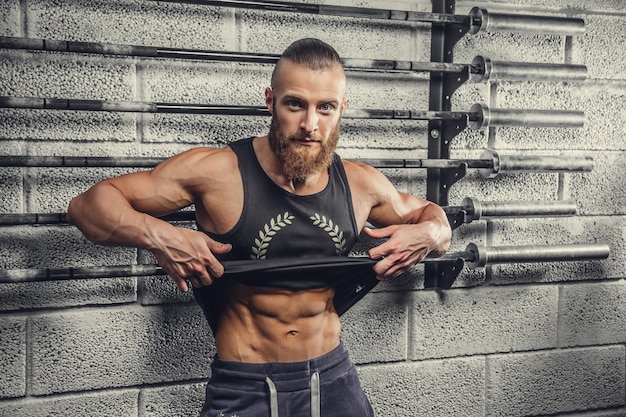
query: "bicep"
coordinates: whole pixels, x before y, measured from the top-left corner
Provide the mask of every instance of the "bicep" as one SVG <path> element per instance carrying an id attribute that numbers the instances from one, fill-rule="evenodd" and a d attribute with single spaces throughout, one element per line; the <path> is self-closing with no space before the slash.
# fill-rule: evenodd
<path id="1" fill-rule="evenodd" d="M 386 226 L 394 224 L 403 224 L 416 222 L 419 218 L 425 209 L 430 203 L 427 201 L 409 194 L 398 191 L 388 178 L 378 170 L 368 171 L 366 186 L 370 189 L 369 193 L 372 198 L 372 204 L 368 219 L 369 222 L 377 226 Z"/>
<path id="2" fill-rule="evenodd" d="M 137 211 L 154 215 L 163 215 L 187 206 L 193 203 L 191 196 L 184 186 L 182 182 L 177 179 L 175 175 L 168 174 L 169 169 L 161 169 L 160 167 L 150 171 L 145 171 L 128 174 L 103 181 L 102 186 L 111 188 L 127 201 L 130 206 Z"/>

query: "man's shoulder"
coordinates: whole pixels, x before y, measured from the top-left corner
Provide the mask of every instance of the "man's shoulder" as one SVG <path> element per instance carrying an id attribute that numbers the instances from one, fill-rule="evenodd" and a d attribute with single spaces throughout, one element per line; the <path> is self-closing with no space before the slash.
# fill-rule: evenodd
<path id="1" fill-rule="evenodd" d="M 157 166 L 156 171 L 163 170 L 170 172 L 178 172 L 182 177 L 188 174 L 193 176 L 206 175 L 212 176 L 217 175 L 225 175 L 229 172 L 236 171 L 237 167 L 237 159 L 233 151 L 229 146 L 223 147 L 214 147 L 204 146 L 189 149 L 175 155 L 164 162 L 161 166 Z"/>

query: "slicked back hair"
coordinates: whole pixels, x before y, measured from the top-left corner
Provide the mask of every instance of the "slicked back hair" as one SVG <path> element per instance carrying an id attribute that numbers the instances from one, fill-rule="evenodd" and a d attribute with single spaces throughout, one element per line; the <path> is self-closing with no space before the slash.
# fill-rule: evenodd
<path id="1" fill-rule="evenodd" d="M 285 60 L 289 60 L 295 64 L 303 66 L 312 70 L 331 70 L 339 67 L 343 68 L 340 57 L 334 48 L 328 44 L 318 39 L 312 38 L 305 38 L 296 41 L 289 45 L 282 54 L 272 74 L 271 84 L 273 89 L 276 81 L 276 75 L 281 64 Z"/>

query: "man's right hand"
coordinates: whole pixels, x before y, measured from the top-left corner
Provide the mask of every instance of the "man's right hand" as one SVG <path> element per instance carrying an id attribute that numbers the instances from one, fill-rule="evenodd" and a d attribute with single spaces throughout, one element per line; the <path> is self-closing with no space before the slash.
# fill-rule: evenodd
<path id="1" fill-rule="evenodd" d="M 212 239 L 202 232 L 181 228 L 175 228 L 177 232 L 163 236 L 153 236 L 155 244 L 151 251 L 155 256 L 159 264 L 170 276 L 178 288 L 185 293 L 189 290 L 188 281 L 195 287 L 200 287 L 212 284 L 215 278 L 222 276 L 224 272 L 224 266 L 215 258 L 214 254 L 223 254 L 229 252 L 232 248 L 230 244 L 223 244 Z"/>

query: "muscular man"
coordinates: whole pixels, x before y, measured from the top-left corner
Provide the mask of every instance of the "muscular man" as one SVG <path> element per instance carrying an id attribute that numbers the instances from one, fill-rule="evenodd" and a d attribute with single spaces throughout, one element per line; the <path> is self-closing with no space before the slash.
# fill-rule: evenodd
<path id="1" fill-rule="evenodd" d="M 268 135 L 240 140 L 222 149 L 204 147 L 193 149 L 172 157 L 150 171 L 134 173 L 103 181 L 71 201 L 67 218 L 95 243 L 148 249 L 183 292 L 190 281 L 213 329 L 217 351 L 202 416 L 274 417 L 283 416 L 368 416 L 374 414 L 359 384 L 356 371 L 340 341 L 340 319 L 334 303 L 336 289 L 333 283 L 301 285 L 302 276 L 296 271 L 284 287 L 269 286 L 251 277 L 245 282 L 220 278 L 224 272 L 223 261 L 235 259 L 258 259 L 260 263 L 282 258 L 310 259 L 322 256 L 346 256 L 362 231 L 373 238 L 388 238 L 384 243 L 369 250 L 368 256 L 376 261 L 373 271 L 379 280 L 397 276 L 430 253 L 441 254 L 447 251 L 452 233 L 443 210 L 435 204 L 397 191 L 387 178 L 369 165 L 341 160 L 335 153 L 342 114 L 346 106 L 346 78 L 338 54 L 331 46 L 312 38 L 294 42 L 282 55 L 272 74 L 271 87 L 265 90 L 265 102 L 273 117 Z M 199 231 L 176 227 L 156 217 L 194 204 Z M 367 221 L 380 228 L 364 228 Z"/>

